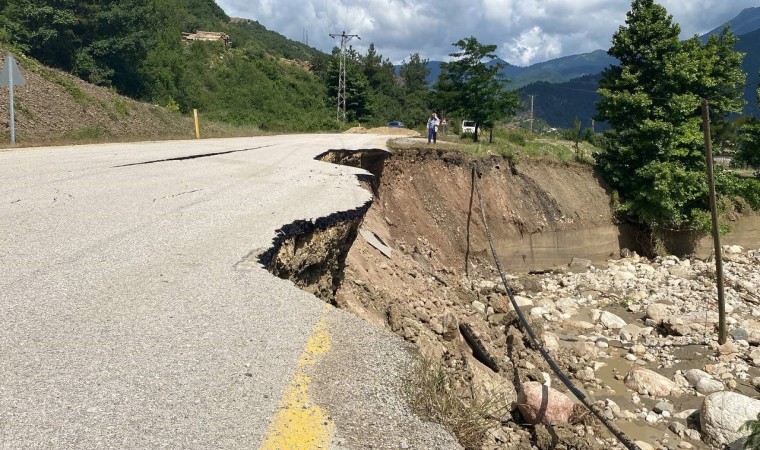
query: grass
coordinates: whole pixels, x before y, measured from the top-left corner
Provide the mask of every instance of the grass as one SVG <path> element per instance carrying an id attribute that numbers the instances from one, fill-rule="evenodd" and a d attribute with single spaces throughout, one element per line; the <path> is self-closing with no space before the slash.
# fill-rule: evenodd
<path id="1" fill-rule="evenodd" d="M 460 136 L 456 134 L 439 135 L 438 143 L 433 148 L 438 150 L 458 152 L 476 158 L 482 158 L 494 155 L 501 156 L 516 164 L 524 159 L 537 160 L 552 160 L 567 164 L 574 164 L 593 165 L 593 153 L 598 152 L 597 148 L 587 142 L 581 142 L 577 152 L 574 142 L 555 137 L 542 137 L 521 129 L 513 129 L 500 127 L 494 130 L 492 143 L 488 143 L 489 136 L 488 132 L 481 134 L 479 143 L 473 142 L 470 135 Z M 399 151 L 422 148 L 423 144 L 402 139 L 391 141 L 391 148 Z"/>
<path id="2" fill-rule="evenodd" d="M 429 421 L 440 424 L 449 430 L 454 434 L 465 449 L 480 449 L 489 431 L 498 425 L 508 413 L 508 406 L 506 400 L 495 396 L 488 396 L 475 393 L 469 398 L 463 398 L 453 390 L 451 379 L 439 362 L 435 362 L 425 357 L 421 357 L 411 377 L 407 382 L 407 393 L 410 399 L 410 405 L 416 414 Z"/>

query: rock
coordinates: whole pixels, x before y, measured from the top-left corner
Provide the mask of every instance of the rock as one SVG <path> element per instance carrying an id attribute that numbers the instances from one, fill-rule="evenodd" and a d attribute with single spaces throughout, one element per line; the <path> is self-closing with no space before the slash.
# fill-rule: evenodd
<path id="1" fill-rule="evenodd" d="M 631 347 L 630 352 L 635 355 L 640 356 L 644 355 L 647 353 L 647 349 L 644 345 L 638 344 Z"/>
<path id="2" fill-rule="evenodd" d="M 728 255 L 736 255 L 744 253 L 744 251 L 743 247 L 736 245 L 725 245 L 727 246 L 723 246 L 723 252 Z"/>
<path id="3" fill-rule="evenodd" d="M 749 355 L 754 365 L 760 365 L 760 347 L 753 347 L 753 349 L 751 350 Z"/>
<path id="4" fill-rule="evenodd" d="M 518 408 L 526 421 L 531 424 L 548 423 L 559 424 L 568 423 L 572 412 L 574 403 L 568 396 L 561 392 L 537 382 L 527 382 L 523 384 L 517 400 Z"/>
<path id="5" fill-rule="evenodd" d="M 646 318 L 650 319 L 659 325 L 663 320 L 671 316 L 671 306 L 659 303 L 653 303 L 648 306 L 646 310 Z"/>
<path id="6" fill-rule="evenodd" d="M 614 314 L 607 311 L 603 311 L 600 317 L 600 321 L 605 328 L 610 329 L 620 329 L 626 325 L 626 322 L 621 318 Z"/>
<path id="7" fill-rule="evenodd" d="M 661 413 L 666 412 L 672 413 L 674 408 L 674 407 L 671 403 L 664 401 L 660 401 L 662 402 L 658 402 L 653 408 L 653 411 L 659 414 L 663 414 Z"/>
<path id="8" fill-rule="evenodd" d="M 689 409 L 682 411 L 674 415 L 675 418 L 685 420 L 696 413 L 698 413 L 698 409 Z"/>
<path id="9" fill-rule="evenodd" d="M 574 273 L 582 273 L 587 271 L 592 265 L 592 261 L 587 259 L 579 258 L 573 258 L 570 263 L 569 266 L 570 271 Z"/>
<path id="10" fill-rule="evenodd" d="M 545 331 L 543 335 L 544 348 L 548 351 L 554 351 L 559 350 L 560 346 L 560 340 L 559 336 L 551 332 Z"/>
<path id="11" fill-rule="evenodd" d="M 716 392 L 706 397 L 700 411 L 700 422 L 702 434 L 705 442 L 715 447 L 721 448 L 726 445 L 735 448 L 741 448 L 744 438 L 749 435 L 749 431 L 738 432 L 739 428 L 748 420 L 756 420 L 760 409 L 760 400 L 756 400 L 735 392 Z"/>
<path id="12" fill-rule="evenodd" d="M 627 324 L 621 328 L 619 334 L 620 339 L 627 341 L 631 341 L 635 340 L 640 336 L 642 332 L 642 328 L 641 328 L 634 324 Z"/>
<path id="13" fill-rule="evenodd" d="M 680 317 L 671 317 L 663 319 L 660 323 L 665 330 L 667 334 L 675 336 L 687 336 L 691 332 L 691 328 L 690 324 L 686 322 Z"/>
<path id="14" fill-rule="evenodd" d="M 570 298 L 562 298 L 556 302 L 556 308 L 563 313 L 571 315 L 576 315 L 578 312 L 578 303 L 576 299 Z"/>
<path id="15" fill-rule="evenodd" d="M 625 377 L 624 382 L 627 387 L 640 394 L 648 394 L 654 397 L 665 397 L 671 395 L 678 395 L 679 392 L 675 383 L 667 378 L 651 370 L 633 366 Z"/>
<path id="16" fill-rule="evenodd" d="M 668 427 L 668 429 L 680 437 L 683 437 L 687 429 L 686 426 L 679 422 L 671 422 Z"/>
<path id="17" fill-rule="evenodd" d="M 634 443 L 642 450 L 655 450 L 655 448 L 651 445 L 643 441 L 635 441 Z"/>
<path id="18" fill-rule="evenodd" d="M 585 367 L 575 373 L 575 378 L 581 381 L 587 382 L 594 381 L 595 379 L 595 374 L 592 368 L 589 367 Z"/>
<path id="19" fill-rule="evenodd" d="M 445 341 L 452 341 L 456 340 L 459 335 L 459 330 L 458 321 L 455 316 L 450 314 L 446 314 L 442 319 L 442 324 L 443 330 L 442 335 Z"/>
<path id="20" fill-rule="evenodd" d="M 486 305 L 479 301 L 475 301 L 473 302 L 472 303 L 472 307 L 478 312 L 485 317 L 486 313 Z"/>
<path id="21" fill-rule="evenodd" d="M 755 377 L 752 379 L 752 383 L 753 387 L 757 390 L 760 390 L 760 377 Z"/>
<path id="22" fill-rule="evenodd" d="M 747 331 L 745 329 L 741 328 L 735 328 L 731 333 L 732 338 L 737 341 L 742 340 L 748 341 L 749 335 Z"/>
<path id="23" fill-rule="evenodd" d="M 701 370 L 697 369 L 690 369 L 684 375 L 687 380 L 692 387 L 696 387 L 698 381 L 703 378 L 707 378 L 712 379 L 711 375 Z"/>
<path id="24" fill-rule="evenodd" d="M 564 322 L 567 326 L 581 330 L 591 330 L 595 328 L 594 324 L 584 321 L 579 321 L 575 320 L 577 321 L 570 321 Z"/>
<path id="25" fill-rule="evenodd" d="M 725 386 L 720 381 L 714 380 L 710 378 L 702 378 L 696 383 L 695 389 L 700 393 L 704 395 L 709 395 L 713 393 L 725 390 Z"/>

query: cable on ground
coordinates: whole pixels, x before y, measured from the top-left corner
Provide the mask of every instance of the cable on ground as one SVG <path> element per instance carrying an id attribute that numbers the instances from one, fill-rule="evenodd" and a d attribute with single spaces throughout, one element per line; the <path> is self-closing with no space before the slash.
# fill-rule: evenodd
<path id="1" fill-rule="evenodd" d="M 529 337 L 533 348 L 537 349 L 555 374 L 574 396 L 596 416 L 617 439 L 629 450 L 642 450 L 630 438 L 611 421 L 606 418 L 600 408 L 592 403 L 585 394 L 575 387 L 566 375 L 541 344 L 517 303 L 512 290 L 508 282 L 500 261 L 496 253 L 492 235 L 486 219 L 481 192 L 477 180 L 476 167 L 472 166 L 472 180 L 477 196 L 483 222 L 493 258 L 510 301 L 519 318 L 522 325 Z"/>

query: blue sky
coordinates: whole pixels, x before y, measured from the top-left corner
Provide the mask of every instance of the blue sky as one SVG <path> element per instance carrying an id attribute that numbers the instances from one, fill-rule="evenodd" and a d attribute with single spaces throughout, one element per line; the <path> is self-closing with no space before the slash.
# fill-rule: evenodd
<path id="1" fill-rule="evenodd" d="M 229 16 L 256 20 L 268 28 L 300 42 L 308 35 L 308 44 L 328 53 L 337 42 L 328 35 L 343 32 L 361 35 L 361 40 L 352 40 L 352 45 L 363 52 L 370 43 L 374 43 L 379 53 L 397 64 L 414 52 L 432 60 L 445 60 L 454 49 L 451 44 L 464 37 L 475 36 L 481 43 L 496 44 L 498 56 L 511 64 L 523 66 L 564 56 L 609 48 L 612 34 L 623 24 L 631 4 L 629 0 L 299 0 L 216 0 Z M 733 18 L 744 8 L 760 6 L 759 0 L 660 0 L 660 4 L 664 6 L 682 28 L 684 38 L 707 32 Z"/>

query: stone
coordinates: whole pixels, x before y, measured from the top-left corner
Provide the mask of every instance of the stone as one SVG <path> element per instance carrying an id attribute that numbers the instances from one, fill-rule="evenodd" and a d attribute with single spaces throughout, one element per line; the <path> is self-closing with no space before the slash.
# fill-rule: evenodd
<path id="1" fill-rule="evenodd" d="M 642 332 L 642 328 L 641 328 L 634 324 L 627 324 L 621 328 L 619 334 L 620 339 L 627 341 L 632 341 L 638 339 Z"/>
<path id="2" fill-rule="evenodd" d="M 709 395 L 713 393 L 725 390 L 724 384 L 717 380 L 709 378 L 702 378 L 696 383 L 695 389 L 700 393 L 704 395 Z"/>
<path id="3" fill-rule="evenodd" d="M 541 423 L 563 424 L 568 422 L 572 413 L 574 403 L 567 395 L 550 387 L 544 385 L 538 382 L 533 381 L 523 383 L 517 399 L 518 408 L 525 420 L 529 423 L 535 425 Z"/>
<path id="4" fill-rule="evenodd" d="M 447 314 L 441 319 L 442 329 L 443 327 L 442 337 L 447 341 L 453 341 L 457 339 L 459 335 L 459 330 L 458 321 L 455 316 L 451 314 Z"/>
<path id="5" fill-rule="evenodd" d="M 478 312 L 485 317 L 486 313 L 486 305 L 479 301 L 475 301 L 473 302 L 472 303 L 472 307 Z"/>
<path id="6" fill-rule="evenodd" d="M 655 448 L 651 445 L 643 441 L 635 441 L 634 443 L 642 450 L 655 450 Z"/>
<path id="7" fill-rule="evenodd" d="M 686 426 L 679 422 L 671 422 L 668 427 L 668 429 L 680 437 L 684 436 L 685 433 L 687 429 Z"/>
<path id="8" fill-rule="evenodd" d="M 760 365 L 760 347 L 753 347 L 749 355 L 751 360 L 754 365 Z"/>
<path id="9" fill-rule="evenodd" d="M 623 319 L 616 315 L 607 311 L 603 311 L 600 317 L 600 321 L 605 328 L 619 330 L 627 324 Z"/>
<path id="10" fill-rule="evenodd" d="M 585 367 L 575 373 L 575 378 L 581 381 L 587 382 L 594 381 L 595 379 L 595 374 L 592 368 L 589 367 Z"/>
<path id="11" fill-rule="evenodd" d="M 666 412 L 672 413 L 674 408 L 674 407 L 671 403 L 664 401 L 660 401 L 662 402 L 658 402 L 653 408 L 653 411 L 659 414 L 663 414 L 661 413 Z"/>
<path id="12" fill-rule="evenodd" d="M 570 271 L 574 273 L 582 273 L 587 271 L 592 265 L 592 261 L 587 259 L 579 258 L 573 258 L 570 263 L 569 266 Z"/>
<path id="13" fill-rule="evenodd" d="M 745 329 L 741 328 L 735 328 L 731 333 L 732 338 L 737 341 L 744 340 L 744 341 L 748 341 L 749 335 L 748 333 Z"/>
<path id="14" fill-rule="evenodd" d="M 646 310 L 646 318 L 650 319 L 659 325 L 663 320 L 671 316 L 671 307 L 668 305 L 660 303 L 653 303 L 648 306 Z"/>
<path id="15" fill-rule="evenodd" d="M 640 394 L 647 394 L 653 397 L 665 397 L 671 395 L 677 395 L 680 393 L 675 383 L 669 379 L 649 369 L 633 366 L 624 379 L 624 384 L 630 389 Z"/>
<path id="16" fill-rule="evenodd" d="M 560 340 L 559 336 L 551 332 L 545 331 L 543 335 L 544 348 L 548 351 L 554 351 L 559 350 L 560 346 Z"/>
<path id="17" fill-rule="evenodd" d="M 575 328 L 579 330 L 591 330 L 595 328 L 594 324 L 584 321 L 579 321 L 575 320 L 577 321 L 569 321 L 565 322 L 566 325 L 570 327 Z"/>
<path id="18" fill-rule="evenodd" d="M 696 386 L 699 380 L 703 378 L 712 378 L 712 376 L 706 372 L 698 369 L 689 369 L 684 375 L 687 380 L 692 387 Z"/>
<path id="19" fill-rule="evenodd" d="M 706 443 L 718 448 L 729 446 L 733 448 L 741 448 L 744 438 L 749 435 L 749 431 L 737 431 L 747 420 L 756 420 L 760 409 L 760 400 L 756 400 L 738 393 L 724 391 L 713 393 L 705 398 L 700 411 L 700 423 L 702 436 Z"/>

